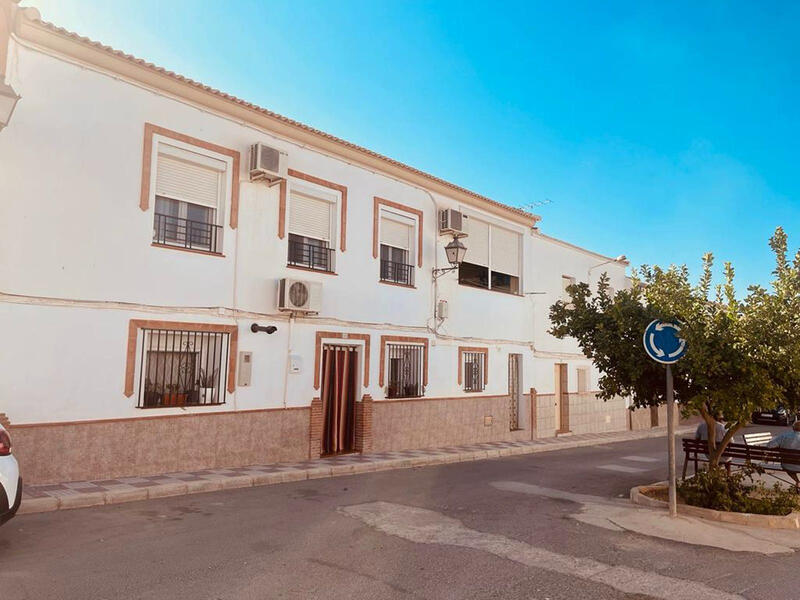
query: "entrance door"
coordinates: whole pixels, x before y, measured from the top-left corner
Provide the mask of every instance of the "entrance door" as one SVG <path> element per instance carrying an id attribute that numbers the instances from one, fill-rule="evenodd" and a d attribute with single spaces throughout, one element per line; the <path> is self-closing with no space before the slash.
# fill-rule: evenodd
<path id="1" fill-rule="evenodd" d="M 356 347 L 343 345 L 323 345 L 322 387 L 321 393 L 323 420 L 323 430 L 321 448 L 322 455 L 326 455 L 353 452 L 355 447 L 355 408 L 358 380 L 358 355 Z"/>
<path id="2" fill-rule="evenodd" d="M 522 404 L 521 383 L 521 354 L 509 354 L 508 361 L 508 376 L 509 380 L 508 384 L 509 394 L 509 417 L 510 431 L 521 429 L 520 423 L 522 422 L 521 408 Z"/>
<path id="3" fill-rule="evenodd" d="M 556 427 L 557 433 L 566 433 L 570 431 L 569 416 L 568 372 L 568 364 L 559 363 L 555 365 L 555 397 Z"/>

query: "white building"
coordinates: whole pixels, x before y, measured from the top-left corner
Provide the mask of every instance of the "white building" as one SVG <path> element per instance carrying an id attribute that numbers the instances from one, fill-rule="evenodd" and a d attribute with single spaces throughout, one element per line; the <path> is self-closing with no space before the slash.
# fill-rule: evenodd
<path id="1" fill-rule="evenodd" d="M 36 11 L 0 0 L 7 12 L 5 36 L 0 26 L 0 64 L 8 84 L 22 97 L 0 137 L 0 323 L 5 342 L 0 353 L 0 407 L 14 427 L 15 444 L 29 482 L 108 477 L 306 459 L 328 452 L 400 449 L 552 436 L 558 432 L 618 431 L 630 426 L 624 402 L 595 399 L 597 373 L 573 341 L 548 336 L 548 310 L 571 281 L 595 283 L 606 271 L 615 290 L 626 286 L 625 263 L 541 234 L 536 217 L 41 21 Z M 442 210 L 453 209 L 466 217 L 466 260 L 458 270 L 433 278 L 433 270 L 449 267 L 444 247 L 454 238 L 439 231 Z M 273 183 L 250 178 L 250 146 L 258 143 L 283 153 L 287 171 Z M 286 302 L 308 300 L 318 312 L 287 312 L 279 306 L 280 281 L 286 281 Z M 250 331 L 253 323 L 278 328 L 273 334 Z M 290 292 L 293 280 L 309 283 Z"/>

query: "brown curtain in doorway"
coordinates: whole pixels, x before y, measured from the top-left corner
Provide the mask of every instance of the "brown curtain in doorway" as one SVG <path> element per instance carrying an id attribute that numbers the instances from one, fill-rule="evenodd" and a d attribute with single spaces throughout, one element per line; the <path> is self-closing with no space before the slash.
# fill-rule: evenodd
<path id="1" fill-rule="evenodd" d="M 324 423 L 322 441 L 322 455 L 353 451 L 355 443 L 355 402 L 357 390 L 357 353 L 354 347 L 346 346 L 323 346 L 323 365 L 321 399 Z"/>

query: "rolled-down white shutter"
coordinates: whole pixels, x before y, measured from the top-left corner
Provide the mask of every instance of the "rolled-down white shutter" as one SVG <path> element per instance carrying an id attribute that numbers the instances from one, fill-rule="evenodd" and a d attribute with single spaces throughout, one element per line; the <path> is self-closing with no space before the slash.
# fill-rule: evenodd
<path id="1" fill-rule="evenodd" d="M 470 216 L 468 221 L 469 225 L 468 236 L 463 242 L 467 249 L 464 260 L 465 262 L 482 266 L 489 267 L 489 225 Z"/>
<path id="2" fill-rule="evenodd" d="M 290 204 L 289 232 L 294 234 L 319 240 L 330 241 L 332 203 L 327 201 L 300 194 L 292 194 Z"/>
<path id="3" fill-rule="evenodd" d="M 498 227 L 492 226 L 491 231 L 491 253 L 492 271 L 495 271 L 518 277 L 520 273 L 520 263 L 519 258 L 520 238 L 520 234 Z"/>
<path id="4" fill-rule="evenodd" d="M 216 209 L 218 206 L 221 172 L 206 166 L 181 160 L 164 154 L 159 154 L 157 163 L 156 186 L 156 195 L 170 198 Z"/>
<path id="5" fill-rule="evenodd" d="M 403 222 L 382 215 L 380 223 L 380 237 L 381 243 L 407 250 L 411 249 L 413 227 L 407 222 Z"/>

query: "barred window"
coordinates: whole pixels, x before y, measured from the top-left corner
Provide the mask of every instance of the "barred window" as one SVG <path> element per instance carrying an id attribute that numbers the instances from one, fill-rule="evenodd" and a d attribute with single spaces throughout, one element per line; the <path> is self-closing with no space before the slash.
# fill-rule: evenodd
<path id="1" fill-rule="evenodd" d="M 485 361 L 486 355 L 482 352 L 464 352 L 464 392 L 482 392 L 485 388 L 485 369 L 486 365 Z"/>
<path id="2" fill-rule="evenodd" d="M 398 344 L 388 343 L 387 347 L 388 353 L 388 383 L 387 398 L 400 398 L 419 397 L 424 395 L 423 375 L 424 363 L 424 346 L 413 344 Z"/>
<path id="3" fill-rule="evenodd" d="M 151 329 L 141 329 L 142 341 L 140 363 L 138 408 L 150 408 L 184 406 L 218 405 L 225 403 L 227 371 L 230 347 L 230 333 Z"/>

